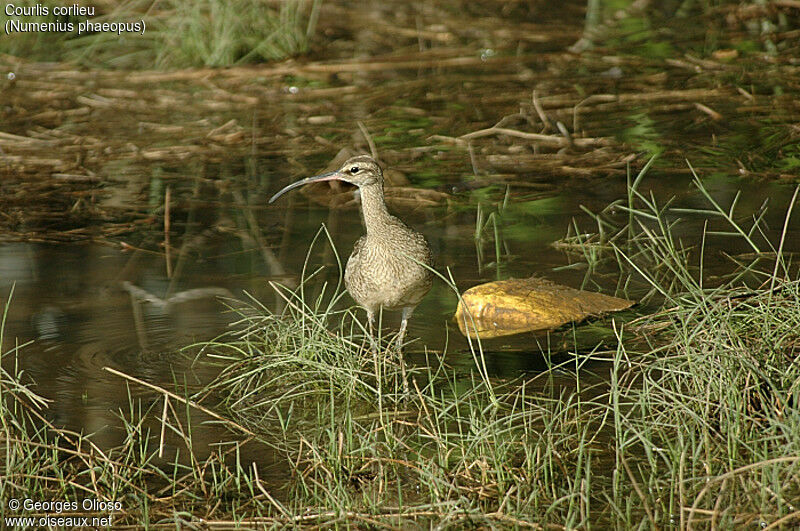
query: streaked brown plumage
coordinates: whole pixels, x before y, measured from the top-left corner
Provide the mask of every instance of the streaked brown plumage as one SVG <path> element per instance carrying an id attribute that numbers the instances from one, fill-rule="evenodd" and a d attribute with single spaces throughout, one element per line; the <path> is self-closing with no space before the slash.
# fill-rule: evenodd
<path id="1" fill-rule="evenodd" d="M 361 196 L 361 206 L 366 232 L 356 243 L 347 263 L 345 273 L 345 284 L 353 299 L 367 311 L 373 349 L 378 350 L 373 331 L 375 316 L 381 308 L 402 311 L 402 320 L 397 339 L 398 351 L 401 351 L 409 317 L 430 289 L 433 277 L 431 270 L 432 256 L 427 242 L 423 236 L 389 213 L 385 203 L 383 186 L 384 182 L 382 170 L 375 160 L 368 156 L 363 155 L 349 158 L 339 170 L 298 181 L 285 187 L 271 198 L 272 202 L 285 192 L 308 183 L 329 180 L 341 180 L 358 186 Z M 401 355 L 401 364 L 405 386 L 405 370 Z"/>

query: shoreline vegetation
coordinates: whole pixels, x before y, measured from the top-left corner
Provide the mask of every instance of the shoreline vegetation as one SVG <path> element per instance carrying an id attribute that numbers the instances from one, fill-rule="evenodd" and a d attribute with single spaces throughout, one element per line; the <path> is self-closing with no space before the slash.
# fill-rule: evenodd
<path id="1" fill-rule="evenodd" d="M 376 375 L 367 348 L 364 325 L 351 310 L 334 310 L 342 290 L 335 286 L 311 301 L 304 299 L 302 285 L 294 291 L 278 287 L 286 302 L 284 313 L 274 314 L 257 303 L 233 308 L 241 317 L 228 334 L 188 349 L 196 363 L 219 364 L 219 376 L 200 390 L 157 385 L 108 368 L 134 388 L 144 386 L 156 394 L 147 403 L 131 394 L 129 411 L 119 412 L 128 437 L 119 448 L 100 449 L 89 436 L 61 429 L 47 420 L 47 405 L 22 374 L 3 371 L 1 384 L 3 475 L 0 497 L 82 498 L 122 502 L 124 509 L 114 515 L 114 524 L 201 524 L 211 527 L 309 525 L 421 526 L 499 525 L 526 528 L 642 527 L 789 527 L 800 521 L 800 417 L 798 348 L 800 344 L 800 287 L 795 264 L 783 252 L 785 229 L 778 242 L 763 241 L 759 219 L 743 225 L 734 220 L 746 218 L 731 205 L 720 205 L 695 181 L 708 203 L 703 213 L 725 225 L 717 230 L 754 248 L 748 259 L 732 257 L 731 276 L 711 283 L 703 278 L 703 245 L 685 247 L 678 236 L 682 214 L 637 191 L 642 177 L 632 180 L 628 197 L 595 216 L 600 232 L 583 231 L 560 242 L 617 264 L 620 272 L 652 287 L 651 312 L 625 324 L 610 317 L 606 323 L 617 339 L 616 347 L 573 356 L 534 376 L 498 380 L 481 372 L 481 344 L 474 343 L 475 370 L 458 372 L 433 353 L 411 370 L 411 395 L 401 395 L 398 366 L 387 358 Z M 192 443 L 192 427 L 199 417 L 228 428 L 230 437 L 202 458 Z M 270 471 L 240 458 L 243 453 L 274 456 L 278 471 Z M 595 372 L 609 372 L 603 383 L 583 383 L 582 366 L 590 360 Z M 24 352 L 25 344 L 7 350 L 5 367 Z M 797 190 L 785 217 L 787 227 L 797 200 Z M 564 386 L 560 375 L 574 380 L 575 386 Z"/>

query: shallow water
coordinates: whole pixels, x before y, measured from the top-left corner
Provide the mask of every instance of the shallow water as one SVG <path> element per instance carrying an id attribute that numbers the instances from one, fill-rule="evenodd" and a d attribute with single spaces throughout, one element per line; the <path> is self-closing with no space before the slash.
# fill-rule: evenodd
<path id="1" fill-rule="evenodd" d="M 514 142 L 504 139 L 476 144 L 476 166 L 467 151 L 430 143 L 430 134 L 456 136 L 489 126 L 529 104 L 533 88 L 542 96 L 578 93 L 635 93 L 639 82 L 659 83 L 665 90 L 679 87 L 694 74 L 683 70 L 662 80 L 650 65 L 626 64 L 619 79 L 613 61 L 595 63 L 547 55 L 567 44 L 564 35 L 580 35 L 581 11 L 565 7 L 566 33 L 513 50 L 507 42 L 493 47 L 474 41 L 442 55 L 481 58 L 467 66 L 410 66 L 261 78 L 256 73 L 241 92 L 255 100 L 216 109 L 202 98 L 214 90 L 235 92 L 235 82 L 218 81 L 224 88 L 177 82 L 152 97 L 155 110 L 131 106 L 125 119 L 106 122 L 101 108 L 92 122 L 63 122 L 54 129 L 87 130 L 106 137 L 123 153 L 126 142 L 154 149 L 179 144 L 200 117 L 217 126 L 234 118 L 252 141 L 225 147 L 203 145 L 188 157 L 151 162 L 156 152 L 137 158 L 98 159 L 95 170 L 111 179 L 100 192 L 99 207 L 113 213 L 123 232 L 90 236 L 76 243 L 54 244 L 46 231 L 88 226 L 73 207 L 93 189 L 55 195 L 40 208 L 54 212 L 14 229 L 0 249 L 0 293 L 4 300 L 15 286 L 2 348 L 33 340 L 21 353 L 18 361 L 41 394 L 52 400 L 48 414 L 58 424 L 93 434 L 110 445 L 120 438 L 117 415 L 128 407 L 128 394 L 152 401 L 153 395 L 101 369 L 107 365 L 146 381 L 168 386 L 174 381 L 198 387 L 213 375 L 178 352 L 181 347 L 217 336 L 235 318 L 216 299 L 223 294 L 244 300 L 246 292 L 273 309 L 280 303 L 268 281 L 296 282 L 306 261 L 308 270 L 326 267 L 312 288 L 338 279 L 335 254 L 322 238 L 309 253 L 310 240 L 325 223 L 343 261 L 363 229 L 357 211 L 318 206 L 297 192 L 270 206 L 265 199 L 290 181 L 322 170 L 340 147 L 367 148 L 356 122 L 362 121 L 390 166 L 403 170 L 413 186 L 452 193 L 446 204 L 396 212 L 429 238 L 440 272 L 449 269 L 460 289 L 499 278 L 539 275 L 559 283 L 638 299 L 647 288 L 634 282 L 627 293 L 616 293 L 622 279 L 611 270 L 588 273 L 586 263 L 549 245 L 565 235 L 574 218 L 585 231 L 596 229 L 581 207 L 597 212 L 625 195 L 625 166 L 570 177 L 569 171 L 497 170 L 487 161 L 495 152 L 517 158 Z M 663 142 L 672 150 L 642 184 L 641 190 L 685 208 L 706 208 L 680 161 L 681 152 L 743 134 L 752 125 L 749 117 L 719 123 L 707 121 L 694 107 L 651 112 L 656 126 L 641 118 L 652 106 L 645 102 L 610 111 L 596 110 L 582 118 L 586 136 L 625 139 L 632 145 L 617 148 L 621 155 L 647 149 L 643 142 Z M 449 364 L 468 370 L 473 359 L 452 320 L 457 298 L 443 282 L 437 282 L 410 322 L 411 360 L 421 364 L 425 349 L 446 355 Z M 564 344 L 562 335 L 539 333 L 486 341 L 488 371 L 500 377 L 540 371 L 547 367 L 547 353 L 558 355 L 595 346 L 591 337 L 583 344 Z M 738 211 L 747 219 L 768 199 L 770 238 L 777 243 L 792 187 L 741 178 L 728 167 L 700 172 L 715 198 L 726 206 L 741 190 Z M 709 275 L 731 271 L 721 252 L 733 255 L 750 250 L 725 238 L 707 238 L 706 263 Z M 496 263 L 494 234 L 488 229 L 476 244 L 475 229 L 478 204 L 485 215 L 497 211 L 500 230 L 500 263 Z M 164 254 L 163 196 L 167 185 L 171 191 L 171 279 Z M 90 90 L 88 80 L 64 81 L 76 92 L 117 88 L 118 78 L 99 76 Z M 703 218 L 697 215 L 680 235 L 695 246 L 703 238 Z M 795 220 L 786 236 L 788 251 L 800 251 L 800 231 Z M 779 112 L 787 124 L 796 119 L 798 106 L 789 103 Z M 11 119 L 8 132 L 21 135 L 31 124 Z M 600 363 L 584 366 L 587 375 L 602 378 L 606 370 Z M 735 118 L 738 107 L 726 101 L 715 109 Z M 495 37 L 480 13 L 474 14 L 477 28 Z M 148 82 L 130 80 L 131 101 Z M 168 98 L 180 98 L 180 112 L 168 113 Z M 513 30 L 516 22 L 509 16 L 497 23 Z M 397 316 L 386 316 L 387 331 L 397 326 Z M 410 44 L 396 55 L 420 53 Z M 185 128 L 180 134 L 163 129 L 171 124 Z M 156 112 L 161 129 L 149 127 Z M 569 115 L 553 117 L 571 124 Z"/>

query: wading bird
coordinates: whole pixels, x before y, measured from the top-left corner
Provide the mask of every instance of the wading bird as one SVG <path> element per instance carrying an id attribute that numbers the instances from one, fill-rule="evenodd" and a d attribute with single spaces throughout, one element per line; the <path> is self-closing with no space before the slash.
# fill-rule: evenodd
<path id="1" fill-rule="evenodd" d="M 430 248 L 424 237 L 388 212 L 384 197 L 384 180 L 382 170 L 376 161 L 368 156 L 362 155 L 349 158 L 339 170 L 300 180 L 287 186 L 270 198 L 270 204 L 289 190 L 314 182 L 340 180 L 357 186 L 360 190 L 361 206 L 366 233 L 357 241 L 347 262 L 344 279 L 346 288 L 357 303 L 365 309 L 367 313 L 372 350 L 377 359 L 377 342 L 374 335 L 375 316 L 381 309 L 402 311 L 402 319 L 397 338 L 397 345 L 405 392 L 408 388 L 402 348 L 409 318 L 414 310 L 430 289 L 433 277 L 431 269 L 432 257 Z"/>

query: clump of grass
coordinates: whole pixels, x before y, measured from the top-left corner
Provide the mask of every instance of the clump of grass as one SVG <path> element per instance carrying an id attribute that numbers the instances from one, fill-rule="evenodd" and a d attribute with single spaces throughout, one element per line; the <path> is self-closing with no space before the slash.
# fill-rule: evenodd
<path id="1" fill-rule="evenodd" d="M 642 326 L 648 341 L 646 349 L 620 349 L 616 363 L 619 374 L 609 394 L 615 407 L 621 414 L 614 417 L 618 460 L 626 457 L 637 463 L 637 473 L 628 472 L 630 481 L 643 482 L 642 503 L 648 503 L 653 520 L 672 518 L 685 526 L 688 522 L 730 528 L 757 522 L 772 523 L 782 518 L 795 519 L 800 490 L 800 420 L 797 400 L 800 375 L 797 358 L 800 353 L 800 283 L 796 280 L 777 280 L 775 290 L 733 290 L 702 300 L 685 299 L 681 305 L 650 316 Z M 635 360 L 633 368 L 625 368 L 627 360 Z"/>
<path id="2" fill-rule="evenodd" d="M 797 522 L 800 491 L 800 434 L 798 392 L 800 377 L 797 360 L 800 349 L 800 282 L 784 256 L 784 245 L 798 189 L 792 198 L 777 245 L 768 239 L 763 211 L 742 224 L 736 220 L 748 218 L 736 212 L 737 195 L 729 206 L 718 203 L 695 174 L 695 185 L 709 207 L 695 211 L 658 204 L 656 198 L 639 193 L 642 174 L 632 183 L 627 201 L 613 205 L 628 221 L 622 224 L 611 209 L 595 217 L 599 230 L 595 233 L 576 232 L 585 256 L 592 247 L 651 288 L 650 304 L 661 308 L 620 332 L 608 397 L 613 417 L 616 470 L 610 506 L 619 517 L 631 518 L 630 496 L 620 496 L 628 481 L 650 525 L 708 525 L 729 528 L 757 523 L 779 525 Z M 705 273 L 705 238 L 722 237 L 750 250 L 749 260 L 734 259 L 730 273 L 710 280 Z M 680 236 L 688 216 L 705 216 L 707 229 L 701 242 L 685 242 Z"/>
<path id="3" fill-rule="evenodd" d="M 249 306 L 239 306 L 234 310 L 242 316 L 230 333 L 202 346 L 202 353 L 223 367 L 219 377 L 204 392 L 218 394 L 226 408 L 247 423 L 264 429 L 267 420 L 278 420 L 284 407 L 300 397 L 304 403 L 331 396 L 349 401 L 359 400 L 364 401 L 385 393 L 396 393 L 400 375 L 399 366 L 390 359 L 375 372 L 372 355 L 368 353 L 369 339 L 363 326 L 350 310 L 334 310 L 335 305 L 343 295 L 342 290 L 326 300 L 324 290 L 311 307 L 304 301 L 300 291 L 294 292 L 276 285 L 275 289 L 285 297 L 286 305 L 282 314 L 274 314 L 256 300 Z M 327 328 L 338 323 L 338 331 L 332 332 Z"/>
<path id="4" fill-rule="evenodd" d="M 576 431 L 572 426 L 589 406 L 573 395 L 563 401 L 554 386 L 543 384 L 547 391 L 527 382 L 490 382 L 474 374 L 457 374 L 435 358 L 411 373 L 411 395 L 401 395 L 398 370 L 388 359 L 379 360 L 379 378 L 370 372 L 373 361 L 365 346 L 344 341 L 339 334 L 329 334 L 316 313 L 297 314 L 300 305 L 278 316 L 268 312 L 246 316 L 234 338 L 222 338 L 203 347 L 209 357 L 230 364 L 205 391 L 231 393 L 223 401 L 230 414 L 260 430 L 291 467 L 292 477 L 286 487 L 284 510 L 320 524 L 344 518 L 352 522 L 379 522 L 400 526 L 423 522 L 534 525 L 549 511 L 553 521 L 588 522 L 589 481 L 585 480 L 592 460 L 589 443 L 596 425 L 588 421 Z M 568 496 L 576 489 L 580 496 Z"/>

